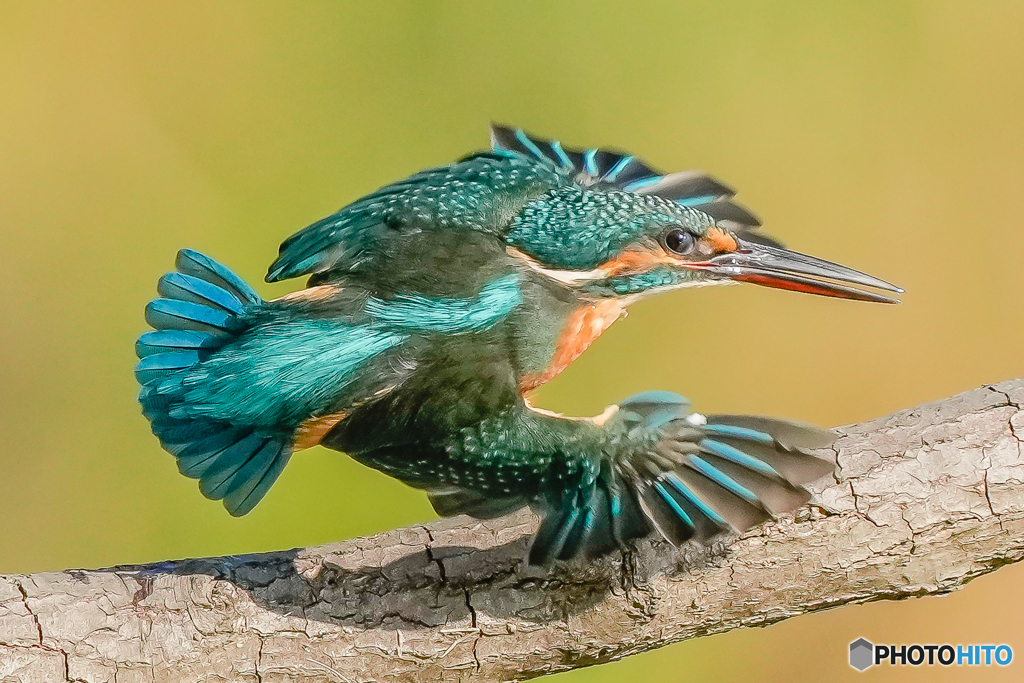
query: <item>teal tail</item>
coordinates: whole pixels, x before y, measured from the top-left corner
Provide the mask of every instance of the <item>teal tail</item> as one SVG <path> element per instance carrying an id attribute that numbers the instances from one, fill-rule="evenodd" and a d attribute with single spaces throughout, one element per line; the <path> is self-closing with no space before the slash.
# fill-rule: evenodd
<path id="1" fill-rule="evenodd" d="M 807 425 L 767 418 L 742 416 L 706 416 L 689 412 L 689 402 L 676 394 L 655 391 L 641 393 L 619 404 L 619 411 L 628 429 L 657 434 L 657 439 L 649 448 L 604 459 L 595 480 L 551 499 L 542 508 L 543 521 L 531 548 L 530 563 L 541 565 L 582 555 L 593 557 L 653 532 L 677 546 L 691 539 L 704 543 L 723 533 L 739 533 L 807 503 L 811 495 L 802 485 L 833 473 L 836 464 L 801 451 L 827 447 L 836 439 L 831 432 Z"/>
<path id="2" fill-rule="evenodd" d="M 134 372 L 142 387 L 139 398 L 142 408 L 162 446 L 175 457 L 181 474 L 199 480 L 200 491 L 209 499 L 222 499 L 226 509 L 234 516 L 245 515 L 260 501 L 280 474 L 291 454 L 290 441 L 285 436 L 192 413 L 185 398 L 190 372 L 212 354 L 233 340 L 246 329 L 246 315 L 263 302 L 252 288 L 224 266 L 195 251 L 181 249 L 176 258 L 176 271 L 161 278 L 158 284 L 159 297 L 146 306 L 146 320 L 156 330 L 142 335 L 135 345 L 139 360 Z"/>

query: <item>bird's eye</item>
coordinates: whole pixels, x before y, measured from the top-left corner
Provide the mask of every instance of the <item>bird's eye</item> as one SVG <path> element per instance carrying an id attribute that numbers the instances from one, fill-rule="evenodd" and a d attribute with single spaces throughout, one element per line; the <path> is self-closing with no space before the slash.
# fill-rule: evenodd
<path id="1" fill-rule="evenodd" d="M 677 254 L 686 254 L 693 250 L 695 243 L 695 238 L 690 232 L 678 228 L 674 228 L 665 234 L 664 239 L 665 246 L 671 251 Z"/>

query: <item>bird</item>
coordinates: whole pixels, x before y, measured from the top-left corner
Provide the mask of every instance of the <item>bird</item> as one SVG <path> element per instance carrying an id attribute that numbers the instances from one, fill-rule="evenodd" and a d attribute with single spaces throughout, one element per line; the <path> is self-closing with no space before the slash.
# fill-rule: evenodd
<path id="1" fill-rule="evenodd" d="M 530 393 L 559 374 L 636 301 L 649 295 L 692 287 L 745 283 L 852 300 L 898 303 L 884 293 L 904 290 L 874 276 L 790 250 L 760 231 L 760 220 L 734 200 L 735 190 L 702 171 L 662 173 L 631 154 L 611 149 L 568 147 L 505 125 L 492 124 L 490 148 L 420 172 L 370 193 L 285 239 L 265 278 L 269 282 L 306 277 L 306 287 L 268 301 L 232 271 L 200 252 L 183 248 L 144 313 L 151 328 L 136 343 L 142 412 L 183 475 L 198 480 L 199 490 L 235 516 L 246 515 L 266 495 L 294 452 L 318 445 L 338 451 L 426 493 L 436 513 L 494 519 L 528 506 L 541 518 L 525 561 L 535 566 L 601 557 L 650 536 L 678 546 L 742 532 L 808 503 L 807 484 L 833 473 L 835 462 L 810 453 L 835 441 L 831 431 L 778 418 L 700 414 L 675 391 L 655 390 L 635 394 L 591 418 L 568 417 L 531 404 Z"/>

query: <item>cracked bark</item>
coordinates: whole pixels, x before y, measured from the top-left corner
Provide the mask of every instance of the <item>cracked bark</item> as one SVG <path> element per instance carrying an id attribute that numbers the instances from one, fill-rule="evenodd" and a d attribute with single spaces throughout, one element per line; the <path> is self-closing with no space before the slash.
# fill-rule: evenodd
<path id="1" fill-rule="evenodd" d="M 485 522 L 456 518 L 325 546 L 257 555 L 188 560 L 101 570 L 0 577 L 0 683 L 50 681 L 260 681 L 499 681 L 518 680 L 620 658 L 680 640 L 747 626 L 761 625 L 838 605 L 950 592 L 978 576 L 1024 557 L 1024 460 L 1018 435 L 1024 424 L 1024 378 L 972 391 L 870 422 L 838 429 L 836 477 L 818 485 L 812 505 L 749 533 L 727 547 L 673 549 L 647 541 L 633 551 L 598 562 L 541 572 L 522 564 L 535 521 L 529 513 Z"/>

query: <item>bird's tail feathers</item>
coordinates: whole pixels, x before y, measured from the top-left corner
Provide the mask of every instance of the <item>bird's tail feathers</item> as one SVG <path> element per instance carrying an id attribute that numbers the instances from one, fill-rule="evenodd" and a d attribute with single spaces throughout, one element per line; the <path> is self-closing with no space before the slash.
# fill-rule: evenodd
<path id="1" fill-rule="evenodd" d="M 185 396 L 187 374 L 212 353 L 234 339 L 246 326 L 246 315 L 263 302 L 257 293 L 239 277 L 222 265 L 195 251 L 182 249 L 177 255 L 175 271 L 162 277 L 158 284 L 159 297 L 146 306 L 146 320 L 155 330 L 143 334 L 135 344 L 139 360 L 134 372 L 142 387 L 139 398 L 142 408 L 162 446 L 175 457 L 181 474 L 199 480 L 201 492 L 210 499 L 223 499 L 223 504 L 232 515 L 239 516 L 248 513 L 268 491 L 290 457 L 290 443 L 283 436 L 200 416 L 190 415 Z"/>
<path id="2" fill-rule="evenodd" d="M 811 495 L 802 485 L 833 473 L 835 463 L 810 455 L 802 450 L 828 447 L 835 439 L 831 432 L 807 425 L 769 418 L 727 415 L 706 417 L 689 411 L 689 404 L 680 396 L 666 392 L 645 392 L 619 404 L 623 419 L 637 430 L 657 430 L 657 437 L 649 448 L 604 460 L 596 480 L 553 501 L 542 512 L 544 520 L 531 548 L 530 564 L 545 564 L 582 555 L 595 556 L 654 532 L 677 546 L 691 539 L 703 543 L 724 532 L 739 533 L 807 503 Z"/>

